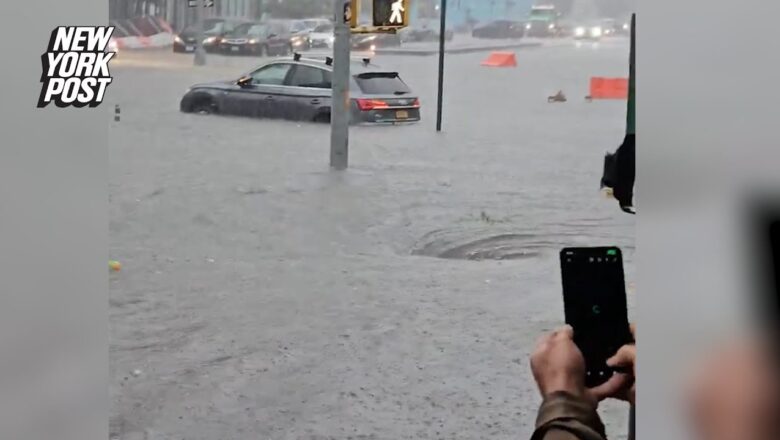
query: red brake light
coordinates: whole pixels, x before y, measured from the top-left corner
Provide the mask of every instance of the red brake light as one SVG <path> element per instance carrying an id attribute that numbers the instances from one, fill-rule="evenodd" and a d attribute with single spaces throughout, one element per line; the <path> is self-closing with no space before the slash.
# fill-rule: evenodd
<path id="1" fill-rule="evenodd" d="M 413 104 L 413 107 L 417 108 L 421 107 L 421 104 L 419 98 L 416 98 Z"/>
<path id="2" fill-rule="evenodd" d="M 381 100 L 365 99 L 357 99 L 357 105 L 361 111 L 367 111 L 377 109 L 385 109 L 390 107 L 386 102 Z"/>

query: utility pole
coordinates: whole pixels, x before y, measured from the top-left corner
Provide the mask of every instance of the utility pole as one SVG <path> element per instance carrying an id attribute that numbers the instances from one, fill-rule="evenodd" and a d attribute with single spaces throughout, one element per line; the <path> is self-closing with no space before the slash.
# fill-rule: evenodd
<path id="1" fill-rule="evenodd" d="M 439 49 L 438 96 L 437 103 L 437 114 L 436 131 L 439 132 L 442 130 L 442 112 L 443 102 L 444 80 L 444 69 L 445 47 L 446 25 L 447 4 L 447 0 L 441 0 L 440 15 L 440 26 Z"/>
<path id="2" fill-rule="evenodd" d="M 204 27 L 205 9 L 207 6 L 208 0 L 200 0 L 201 5 L 196 5 L 195 9 L 196 11 L 196 19 L 198 28 L 196 46 L 194 56 L 194 66 L 202 66 L 206 65 L 206 53 L 203 44 L 205 28 Z"/>
<path id="3" fill-rule="evenodd" d="M 348 165 L 349 118 L 349 88 L 350 66 L 350 38 L 351 32 L 350 25 L 351 17 L 358 12 L 352 10 L 350 0 L 334 0 L 335 27 L 334 32 L 335 39 L 334 44 L 331 110 L 331 130 L 330 167 L 336 170 L 345 170 Z"/>

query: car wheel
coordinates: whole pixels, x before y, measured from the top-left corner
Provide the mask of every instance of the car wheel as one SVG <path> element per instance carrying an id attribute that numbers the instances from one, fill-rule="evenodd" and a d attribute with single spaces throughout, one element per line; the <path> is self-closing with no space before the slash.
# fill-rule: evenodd
<path id="1" fill-rule="evenodd" d="M 318 123 L 330 123 L 331 119 L 331 117 L 330 112 L 326 111 L 323 111 L 319 113 L 314 117 L 313 122 Z"/>
<path id="2" fill-rule="evenodd" d="M 210 98 L 205 98 L 197 101 L 192 105 L 191 109 L 193 113 L 204 115 L 216 113 L 216 109 L 213 102 Z"/>

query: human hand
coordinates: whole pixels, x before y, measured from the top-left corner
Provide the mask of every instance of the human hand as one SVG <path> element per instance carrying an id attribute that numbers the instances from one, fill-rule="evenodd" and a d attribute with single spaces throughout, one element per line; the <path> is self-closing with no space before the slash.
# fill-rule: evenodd
<path id="1" fill-rule="evenodd" d="M 607 360 L 607 366 L 614 368 L 620 367 L 625 370 L 630 370 L 631 373 L 615 372 L 611 378 L 603 384 L 593 388 L 590 391 L 596 398 L 599 402 L 608 398 L 612 398 L 629 402 L 633 407 L 635 404 L 635 398 L 636 394 L 635 389 L 636 375 L 635 371 L 636 359 L 636 344 L 627 344 L 620 348 L 617 353 Z M 631 331 L 635 340 L 636 337 L 635 330 L 635 326 L 631 324 Z"/>
<path id="2" fill-rule="evenodd" d="M 558 391 L 563 391 L 582 398 L 595 406 L 598 402 L 585 388 L 585 359 L 573 340 L 573 329 L 569 326 L 565 326 L 540 338 L 530 360 L 531 368 L 535 380 L 543 397 Z"/>

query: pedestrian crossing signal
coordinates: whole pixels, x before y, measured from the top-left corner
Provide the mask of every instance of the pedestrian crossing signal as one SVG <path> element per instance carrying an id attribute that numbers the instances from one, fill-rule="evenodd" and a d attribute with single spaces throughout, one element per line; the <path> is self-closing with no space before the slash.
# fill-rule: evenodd
<path id="1" fill-rule="evenodd" d="M 360 0 L 345 0 L 344 5 L 344 22 L 351 28 L 357 27 L 359 14 L 360 14 Z"/>
<path id="2" fill-rule="evenodd" d="M 410 0 L 373 0 L 373 25 L 376 27 L 391 27 L 402 28 L 408 26 L 410 7 Z"/>

